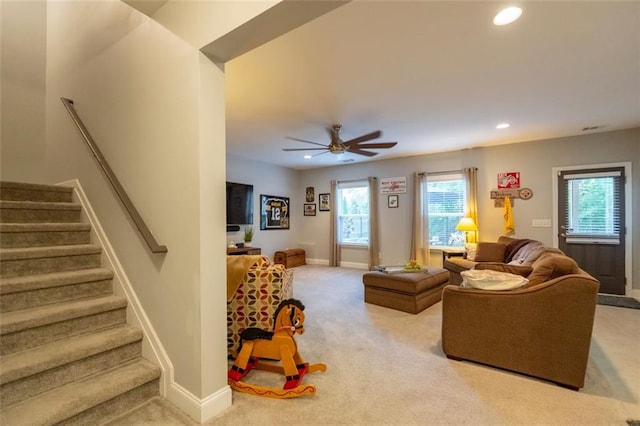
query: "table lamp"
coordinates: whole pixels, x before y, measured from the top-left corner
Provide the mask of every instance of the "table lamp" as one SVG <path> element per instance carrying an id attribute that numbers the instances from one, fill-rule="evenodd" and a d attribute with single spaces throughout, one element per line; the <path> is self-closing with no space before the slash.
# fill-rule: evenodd
<path id="1" fill-rule="evenodd" d="M 478 229 L 472 217 L 463 217 L 460 221 L 456 227 L 456 230 L 465 232 L 465 242 L 469 242 L 468 239 L 468 233 L 470 232 L 474 232 Z"/>

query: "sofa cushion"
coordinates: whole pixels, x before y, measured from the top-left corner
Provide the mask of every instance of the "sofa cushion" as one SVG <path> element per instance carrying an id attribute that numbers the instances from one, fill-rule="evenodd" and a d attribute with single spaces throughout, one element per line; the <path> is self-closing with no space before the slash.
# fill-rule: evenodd
<path id="1" fill-rule="evenodd" d="M 527 284 L 528 280 L 522 276 L 504 272 L 500 272 L 492 270 L 483 270 L 473 269 L 475 270 L 464 271 L 460 273 L 463 278 L 462 287 L 471 287 L 486 290 L 509 290 L 519 288 Z"/>
<path id="2" fill-rule="evenodd" d="M 527 277 L 529 281 L 527 288 L 556 278 L 564 275 L 577 273 L 579 272 L 579 268 L 577 264 L 572 258 L 562 255 L 552 255 L 546 257 L 540 261 L 535 263 L 532 273 Z"/>
<path id="3" fill-rule="evenodd" d="M 476 255 L 474 261 L 479 262 L 503 262 L 504 260 L 506 245 L 501 243 L 485 242 L 479 242 L 477 246 Z"/>
<path id="4" fill-rule="evenodd" d="M 474 266 L 474 269 L 479 270 L 493 270 L 499 272 L 504 272 L 512 274 L 521 275 L 519 276 L 527 277 L 534 269 L 530 266 L 525 266 L 511 265 L 503 263 L 497 262 L 482 262 L 484 263 L 479 263 Z"/>

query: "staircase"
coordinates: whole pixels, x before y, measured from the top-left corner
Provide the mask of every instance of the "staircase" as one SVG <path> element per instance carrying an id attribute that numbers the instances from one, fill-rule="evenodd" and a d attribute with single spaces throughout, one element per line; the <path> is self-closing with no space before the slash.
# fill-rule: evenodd
<path id="1" fill-rule="evenodd" d="M 126 323 L 126 299 L 112 294 L 112 271 L 101 267 L 101 247 L 91 244 L 90 226 L 81 222 L 81 207 L 72 202 L 72 188 L 34 184 L 0 182 L 0 423 L 4 426 L 66 424 L 102 424 L 159 394 L 160 368 L 141 357 L 142 332 Z"/>

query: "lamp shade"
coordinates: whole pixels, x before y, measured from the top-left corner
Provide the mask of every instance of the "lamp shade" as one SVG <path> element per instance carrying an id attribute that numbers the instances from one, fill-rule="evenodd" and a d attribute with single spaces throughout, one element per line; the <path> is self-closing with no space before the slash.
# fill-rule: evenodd
<path id="1" fill-rule="evenodd" d="M 469 231 L 477 231 L 477 227 L 473 219 L 469 217 L 465 217 L 460 220 L 460 221 L 456 227 L 456 230 L 468 232 Z"/>

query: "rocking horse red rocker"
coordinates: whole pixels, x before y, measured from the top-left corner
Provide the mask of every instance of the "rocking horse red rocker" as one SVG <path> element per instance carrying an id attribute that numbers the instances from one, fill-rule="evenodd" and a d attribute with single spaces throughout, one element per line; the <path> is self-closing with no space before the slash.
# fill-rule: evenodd
<path id="1" fill-rule="evenodd" d="M 300 384 L 305 374 L 319 371 L 326 372 L 326 364 L 320 363 L 311 365 L 303 360 L 297 349 L 296 343 L 293 337 L 296 333 L 304 334 L 304 305 L 296 299 L 288 299 L 282 301 L 274 314 L 274 323 L 273 332 L 256 328 L 248 328 L 241 333 L 241 348 L 228 374 L 228 384 L 236 391 L 265 397 L 278 398 L 292 398 L 307 395 L 315 395 L 316 387 L 311 384 L 306 385 Z M 282 374 L 285 376 L 285 383 L 282 389 L 250 384 L 241 380 L 254 368 L 260 370 Z M 274 363 L 279 361 L 281 365 Z"/>

